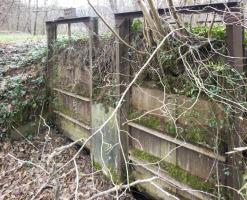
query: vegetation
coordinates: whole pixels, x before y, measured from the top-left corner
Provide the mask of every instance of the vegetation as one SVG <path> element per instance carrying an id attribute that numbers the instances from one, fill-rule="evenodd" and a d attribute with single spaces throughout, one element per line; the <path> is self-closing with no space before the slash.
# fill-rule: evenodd
<path id="1" fill-rule="evenodd" d="M 210 9 L 205 9 L 207 16 L 206 20 L 203 25 L 195 16 L 201 13 L 191 12 L 191 18 L 176 10 L 173 0 L 167 0 L 166 5 L 169 9 L 169 15 L 161 15 L 157 9 L 154 0 L 141 0 L 135 1 L 142 11 L 143 19 L 134 19 L 130 25 L 118 19 L 116 21 L 121 26 L 114 30 L 89 0 L 89 4 L 115 36 L 108 32 L 98 37 L 95 46 L 89 50 L 89 36 L 78 32 L 69 39 L 65 36 L 59 37 L 52 47 L 48 62 L 51 75 L 48 82 L 51 90 L 59 91 L 64 94 L 65 98 L 54 97 L 52 101 L 45 86 L 45 79 L 41 65 L 47 52 L 45 46 L 37 46 L 31 49 L 27 59 L 22 59 L 11 50 L 9 55 L 15 55 L 11 58 L 1 59 L 2 55 L 6 56 L 5 43 L 18 42 L 23 39 L 33 42 L 41 38 L 23 35 L 12 40 L 5 34 L 0 35 L 0 41 L 3 45 L 0 50 L 0 108 L 0 132 L 6 135 L 13 126 L 18 127 L 35 120 L 46 109 L 46 105 L 52 102 L 56 104 L 53 108 L 62 112 L 61 116 L 70 121 L 70 126 L 63 121 L 59 124 L 63 129 L 67 128 L 68 134 L 73 138 L 74 131 L 80 137 L 80 128 L 72 127 L 76 124 L 92 133 L 86 141 L 80 139 L 70 145 L 63 146 L 54 150 L 49 136 L 50 130 L 45 137 L 44 147 L 35 167 L 31 161 L 22 161 L 17 163 L 25 163 L 26 170 L 40 168 L 49 179 L 47 183 L 54 189 L 55 199 L 59 199 L 60 190 L 59 179 L 73 173 L 75 182 L 73 197 L 79 199 L 78 193 L 81 174 L 78 170 L 80 164 L 77 159 L 84 146 L 93 138 L 93 148 L 98 140 L 96 145 L 100 152 L 93 149 L 92 154 L 97 155 L 105 165 L 106 169 L 102 169 L 101 163 L 93 162 L 95 169 L 106 172 L 110 175 L 113 186 L 111 190 L 97 194 L 90 199 L 95 199 L 104 194 L 114 193 L 118 199 L 121 189 L 127 191 L 130 187 L 129 182 L 123 186 L 121 178 L 125 179 L 130 174 L 115 173 L 120 169 L 131 165 L 128 154 L 132 144 L 128 144 L 131 139 L 132 133 L 126 130 L 133 130 L 126 125 L 129 119 L 150 128 L 158 130 L 173 137 L 193 144 L 211 148 L 205 149 L 218 155 L 227 151 L 239 151 L 236 145 L 244 142 L 246 138 L 240 138 L 241 128 L 247 109 L 245 100 L 246 92 L 246 75 L 240 62 L 236 64 L 239 60 L 233 60 L 231 50 L 227 48 L 225 23 L 232 9 L 224 9 L 224 16 L 218 16 L 220 12 L 207 13 Z M 172 164 L 147 152 L 137 149 L 133 149 L 133 156 L 144 161 L 149 165 L 159 166 L 165 172 L 178 181 L 202 193 L 215 194 L 218 199 L 229 199 L 218 184 L 231 183 L 225 178 L 232 175 L 231 171 L 242 167 L 244 159 L 239 159 L 234 152 L 226 159 L 226 163 L 216 157 L 212 166 L 201 170 L 207 174 L 199 175 L 197 171 L 189 172 L 188 168 Z M 159 101 L 159 107 L 173 106 L 169 121 L 166 117 L 167 112 L 162 109 L 160 116 L 152 114 L 152 110 L 146 110 L 149 105 L 142 109 L 140 104 L 138 110 L 132 109 L 128 101 L 134 85 L 138 87 L 156 88 L 150 94 Z M 78 150 L 69 158 L 69 162 L 61 167 L 57 159 L 78 142 L 83 143 L 83 147 Z M 36 10 L 33 15 L 35 17 L 33 27 L 29 20 L 23 30 L 37 34 L 37 18 L 39 14 L 39 0 L 35 2 Z M 207 157 L 213 157 L 203 152 L 203 156 L 198 156 L 198 162 L 209 162 Z M 27 18 L 31 20 L 31 0 L 29 0 Z M 177 152 L 175 159 L 182 163 L 177 146 L 173 150 Z M 48 16 L 48 6 L 44 5 L 44 14 L 43 22 Z M 165 142 L 156 147 L 155 151 L 163 151 Z M 20 14 L 22 9 L 19 7 L 19 17 L 15 26 L 19 30 Z M 100 108 L 95 118 L 94 114 L 89 112 L 95 108 Z M 245 27 L 241 19 L 235 24 L 239 27 Z M 79 104 L 76 98 L 87 102 L 86 106 Z M 113 0 L 109 2 L 115 13 L 116 9 Z M 125 30 L 121 32 L 124 28 L 131 29 L 129 34 L 125 35 Z M 222 18 L 222 23 L 215 23 L 217 18 Z M 34 198 L 39 196 L 44 188 L 40 189 Z M 2 21 L 5 27 L 12 23 Z M 217 112 L 216 103 L 220 108 L 222 112 Z M 174 96 L 174 100 L 167 98 L 170 94 Z M 95 175 L 94 171 L 89 170 L 90 175 Z M 127 180 L 135 181 L 130 175 Z M 247 46 L 247 32 L 244 42 Z M 155 186 L 159 180 L 150 183 Z M 9 5 L 8 1 L 4 0 L 4 5 Z M 26 4 L 22 2 L 10 6 Z M 243 49 L 240 43 L 238 51 Z M 238 180 L 243 177 L 231 177 Z M 40 153 L 38 148 L 29 143 Z M 66 172 L 73 165 L 73 170 Z M 169 184 L 177 190 L 176 185 Z M 186 15 L 190 12 L 186 7 Z M 146 100 L 143 104 L 151 104 Z M 87 115 L 85 120 L 81 114 Z M 150 113 L 144 115 L 144 110 Z M 236 32 L 240 36 L 242 31 Z M 43 26 L 40 32 L 45 31 Z M 230 23 L 235 23 L 233 18 Z M 87 177 L 88 173 L 81 176 Z M 233 162 L 237 166 L 231 166 Z M 137 180 L 137 184 L 143 180 Z M 96 34 L 90 37 L 95 38 Z M 150 109 L 156 106 L 152 105 Z"/>
<path id="2" fill-rule="evenodd" d="M 42 65 L 40 63 L 46 55 L 46 47 L 42 45 L 38 45 L 29 50 L 26 54 L 26 59 L 22 60 L 9 60 L 9 57 L 5 58 L 1 61 L 5 66 L 0 77 L 2 80 L 3 87 L 0 91 L 0 130 L 5 133 L 11 130 L 13 126 L 18 127 L 36 119 L 39 115 L 42 109 L 46 106 L 48 99 L 47 92 L 45 86 L 45 82 Z M 18 47 L 16 47 L 17 54 L 19 50 Z M 9 74 L 17 74 L 10 77 Z M 11 65 L 11 68 L 7 67 Z"/>
<path id="3" fill-rule="evenodd" d="M 44 35 L 34 35 L 36 36 L 29 34 L 13 34 L 9 33 L 3 34 L 5 33 L 0 33 L 0 43 L 11 43 L 27 41 L 33 42 L 31 41 L 38 41 L 46 39 Z"/>

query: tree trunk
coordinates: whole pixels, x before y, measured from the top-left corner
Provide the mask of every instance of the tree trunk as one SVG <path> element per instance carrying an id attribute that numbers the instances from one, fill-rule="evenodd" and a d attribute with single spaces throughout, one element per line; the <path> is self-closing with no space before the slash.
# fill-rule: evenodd
<path id="1" fill-rule="evenodd" d="M 18 5 L 18 9 L 17 13 L 18 11 L 17 16 L 17 20 L 16 31 L 19 31 L 20 20 L 21 10 L 21 2 L 19 2 Z"/>
<path id="2" fill-rule="evenodd" d="M 36 6 L 35 15 L 34 28 L 33 35 L 36 35 L 37 29 L 37 25 L 38 11 L 38 2 L 39 4 L 38 0 L 36 0 Z"/>
<path id="3" fill-rule="evenodd" d="M 43 29 L 42 33 L 45 34 L 46 30 L 45 21 L 47 20 L 48 16 L 47 0 L 44 0 L 44 9 L 45 13 L 44 11 L 43 25 Z"/>
<path id="4" fill-rule="evenodd" d="M 28 0 L 28 13 L 26 21 L 26 25 L 24 31 L 25 31 L 27 27 L 27 32 L 31 34 L 31 0 Z"/>
<path id="5" fill-rule="evenodd" d="M 117 12 L 118 12 L 117 4 L 117 0 L 109 0 L 109 1 L 112 11 L 116 13 Z"/>

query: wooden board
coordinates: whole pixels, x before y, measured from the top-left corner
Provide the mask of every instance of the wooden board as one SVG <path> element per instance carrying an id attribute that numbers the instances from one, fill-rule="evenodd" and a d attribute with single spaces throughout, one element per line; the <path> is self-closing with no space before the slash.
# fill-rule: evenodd
<path id="1" fill-rule="evenodd" d="M 213 200 L 210 196 L 195 190 L 184 184 L 177 181 L 168 175 L 165 171 L 161 170 L 156 167 L 152 165 L 147 165 L 148 163 L 131 156 L 130 158 L 133 163 L 132 166 L 134 168 L 133 173 L 134 178 L 138 180 L 141 179 L 149 178 L 154 177 L 154 176 L 159 177 L 158 181 L 152 181 L 159 187 L 154 187 L 150 184 L 142 184 L 141 186 L 151 195 L 157 199 L 173 200 L 177 198 L 178 199 L 202 200 Z"/>
<path id="2" fill-rule="evenodd" d="M 136 139 L 131 139 L 131 147 L 137 149 L 141 150 L 161 159 L 165 161 L 173 164 L 191 173 L 191 174 L 212 182 L 214 182 L 213 178 L 216 173 L 216 165 L 218 162 L 218 168 L 219 178 L 221 183 L 225 183 L 226 177 L 224 174 L 224 163 L 226 160 L 225 156 L 219 155 L 217 156 L 214 152 L 204 148 L 198 147 L 171 137 L 160 132 L 134 123 L 129 123 L 131 136 Z"/>

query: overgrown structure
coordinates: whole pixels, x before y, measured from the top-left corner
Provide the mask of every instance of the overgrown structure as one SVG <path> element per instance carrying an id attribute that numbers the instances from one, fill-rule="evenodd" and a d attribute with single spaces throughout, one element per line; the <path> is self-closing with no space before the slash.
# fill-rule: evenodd
<path id="1" fill-rule="evenodd" d="M 238 2 L 224 3 L 176 8 L 178 13 L 186 15 L 211 12 L 223 15 L 226 26 L 226 38 L 221 42 L 199 44 L 191 37 L 189 41 L 196 52 L 201 52 L 187 66 L 193 68 L 186 73 L 199 73 L 198 77 L 205 81 L 205 90 L 201 91 L 196 82 L 187 86 L 189 76 L 180 76 L 187 69 L 181 66 L 178 73 L 174 65 L 182 66 L 194 57 L 189 57 L 184 60 L 181 52 L 176 52 L 169 57 L 165 54 L 160 68 L 151 67 L 160 64 L 160 57 L 154 59 L 152 66 L 149 62 L 150 55 L 140 55 L 134 50 L 129 48 L 116 37 L 115 42 L 108 38 L 109 46 L 115 45 L 113 52 L 108 48 L 101 50 L 105 44 L 101 37 L 97 36 L 97 19 L 89 17 L 59 20 L 47 22 L 48 42 L 48 85 L 55 97 L 56 102 L 51 109 L 54 114 L 56 123 L 61 130 L 72 139 L 79 142 L 90 149 L 95 167 L 102 168 L 106 175 L 116 184 L 145 179 L 153 176 L 158 178 L 151 183 L 141 185 L 147 192 L 158 198 L 165 199 L 176 199 L 175 196 L 187 199 L 242 199 L 241 195 L 227 188 L 241 189 L 242 185 L 243 171 L 243 161 L 241 153 L 226 155 L 226 152 L 242 145 L 240 138 L 244 138 L 243 120 L 236 108 L 223 103 L 217 97 L 223 91 L 218 91 L 218 84 L 224 84 L 230 90 L 238 90 L 235 83 L 229 84 L 222 77 L 216 84 L 207 81 L 210 74 L 215 72 L 228 73 L 228 81 L 239 80 L 244 70 L 244 42 L 243 27 L 238 24 L 239 16 L 235 15 L 240 13 Z M 143 44 L 137 44 L 140 38 L 145 37 L 137 31 L 142 24 L 134 20 L 143 16 L 143 12 L 115 13 L 116 32 L 127 43 L 138 48 Z M 87 41 L 68 42 L 66 51 L 60 52 L 56 47 L 57 25 L 82 22 L 88 27 L 89 35 Z M 197 66 L 200 55 L 202 60 L 208 59 L 207 66 L 211 67 L 212 71 L 198 71 L 192 66 Z M 175 41 L 177 32 L 169 35 L 169 41 L 161 47 L 168 50 L 167 45 L 174 45 L 174 52 L 177 47 Z M 225 53 L 227 58 L 220 64 L 220 57 L 224 53 L 212 54 L 211 50 L 217 47 Z M 233 94 L 232 101 L 237 101 L 243 97 L 242 91 Z M 160 9 L 158 14 L 163 15 L 169 13 L 170 9 Z M 203 34 L 203 30 L 197 27 L 194 31 L 197 35 Z M 189 88 L 184 88 L 176 82 L 178 78 L 182 78 L 180 82 Z M 234 71 L 233 79 L 230 79 L 230 71 Z M 105 60 L 98 63 L 100 56 Z M 134 40 L 139 33 L 139 39 Z M 151 65 L 144 69 L 145 65 Z M 165 76 L 161 75 L 164 71 Z M 212 38 L 213 32 L 211 27 Z"/>

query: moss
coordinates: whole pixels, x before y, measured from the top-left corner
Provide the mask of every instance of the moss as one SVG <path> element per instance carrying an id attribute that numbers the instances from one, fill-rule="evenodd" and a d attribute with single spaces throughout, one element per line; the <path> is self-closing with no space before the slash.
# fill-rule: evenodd
<path id="1" fill-rule="evenodd" d="M 186 140 L 191 141 L 194 143 L 202 144 L 202 143 L 206 142 L 206 136 L 207 134 L 201 129 L 203 128 L 193 126 L 191 127 L 189 127 L 185 129 L 186 134 L 185 137 Z"/>
<path id="2" fill-rule="evenodd" d="M 103 173 L 105 174 L 103 174 L 105 178 L 106 179 L 111 181 L 110 178 L 109 172 L 111 174 L 112 180 L 113 180 L 115 184 L 122 184 L 123 182 L 123 180 L 126 180 L 122 177 L 119 177 L 119 175 L 114 167 L 110 165 L 107 165 L 107 174 Z M 103 168 L 101 164 L 97 162 L 93 161 L 93 167 L 97 170 L 102 170 Z"/>
<path id="3" fill-rule="evenodd" d="M 101 165 L 97 162 L 93 161 L 93 167 L 97 170 L 101 170 L 102 169 Z"/>
<path id="4" fill-rule="evenodd" d="M 144 126 L 146 126 L 150 128 L 161 130 L 163 130 L 163 124 L 162 120 L 158 118 L 148 114 L 143 116 L 140 119 L 139 117 L 143 114 L 140 112 L 132 109 L 130 112 L 129 117 L 129 119 L 137 119 L 134 121 Z"/>
<path id="5" fill-rule="evenodd" d="M 118 185 L 123 183 L 126 179 L 124 177 L 120 177 L 120 176 L 117 171 L 113 166 L 109 165 L 107 167 L 109 170 L 111 174 L 112 178 L 116 185 L 117 183 Z"/>
<path id="6" fill-rule="evenodd" d="M 157 118 L 150 115 L 147 115 L 139 119 L 139 121 L 141 124 L 151 128 L 158 129 L 162 128 L 161 120 Z"/>
<path id="7" fill-rule="evenodd" d="M 160 162 L 161 159 L 143 151 L 136 149 L 132 150 L 133 156 L 146 161 L 150 163 L 158 163 L 159 161 L 159 166 L 166 171 L 167 171 L 168 174 L 175 179 L 193 188 L 193 189 L 200 190 L 204 191 L 211 192 L 215 191 L 214 185 L 196 176 L 192 175 L 188 172 L 184 170 L 179 167 L 169 163 L 162 161 Z"/>
<path id="8" fill-rule="evenodd" d="M 222 151 L 223 153 L 224 147 L 224 141 L 220 139 L 218 143 L 219 144 L 215 145 L 215 142 L 213 135 L 214 129 L 196 124 L 191 120 L 189 124 L 190 125 L 179 124 L 178 122 L 175 126 L 174 124 L 175 123 L 170 122 L 163 118 L 164 119 L 148 114 L 147 114 L 143 116 L 143 112 L 138 111 L 132 108 L 130 111 L 129 116 L 129 120 L 137 119 L 133 121 L 146 127 L 158 130 L 173 137 L 177 135 L 177 138 L 182 140 L 186 140 L 186 141 L 196 145 L 201 145 L 205 147 L 214 149 L 216 148 L 215 146 L 217 146 L 218 150 Z M 198 113 L 196 112 L 191 113 L 193 114 L 194 118 L 198 117 Z M 178 129 L 176 125 L 181 128 Z M 139 117 L 142 116 L 141 118 Z"/>
<path id="9" fill-rule="evenodd" d="M 166 132 L 167 133 L 171 134 L 172 135 L 176 135 L 176 131 L 177 133 L 176 128 L 174 124 L 169 122 L 165 122 L 164 125 L 164 129 Z"/>
<path id="10" fill-rule="evenodd" d="M 164 120 L 166 119 L 161 119 L 159 118 L 148 114 L 139 118 L 142 114 L 141 112 L 135 111 L 132 108 L 132 113 L 129 114 L 129 118 L 132 119 L 138 118 L 136 119 L 138 120 L 134 121 L 144 126 L 154 129 L 158 130 L 163 131 L 168 134 L 172 136 L 175 136 L 177 132 L 177 129 L 175 125 L 171 122 L 168 122 Z M 186 139 L 188 142 L 197 143 L 201 143 L 205 142 L 205 133 L 200 127 L 196 127 L 192 126 L 194 127 L 184 127 L 184 131 L 179 134 L 178 137 L 178 138 L 182 139 Z"/>

